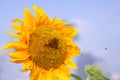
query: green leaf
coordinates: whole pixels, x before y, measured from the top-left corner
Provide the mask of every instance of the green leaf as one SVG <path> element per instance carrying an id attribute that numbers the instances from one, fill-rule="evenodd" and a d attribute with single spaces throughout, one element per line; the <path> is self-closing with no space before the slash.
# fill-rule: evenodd
<path id="1" fill-rule="evenodd" d="M 75 74 L 71 74 L 71 77 L 75 78 L 77 80 L 81 80 L 83 79 L 79 76 Z"/>

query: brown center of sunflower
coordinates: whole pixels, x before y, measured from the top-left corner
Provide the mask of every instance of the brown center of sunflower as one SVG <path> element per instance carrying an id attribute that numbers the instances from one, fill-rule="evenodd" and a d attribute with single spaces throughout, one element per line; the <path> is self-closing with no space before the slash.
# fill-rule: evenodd
<path id="1" fill-rule="evenodd" d="M 47 25 L 43 26 L 40 26 L 36 28 L 36 29 L 30 36 L 29 46 L 28 49 L 31 55 L 31 59 L 41 68 L 43 68 L 47 70 L 51 69 L 52 68 L 56 68 L 60 66 L 60 65 L 64 63 L 66 54 L 66 44 L 64 39 L 60 32 L 56 30 L 56 28 L 50 26 L 46 26 Z"/>

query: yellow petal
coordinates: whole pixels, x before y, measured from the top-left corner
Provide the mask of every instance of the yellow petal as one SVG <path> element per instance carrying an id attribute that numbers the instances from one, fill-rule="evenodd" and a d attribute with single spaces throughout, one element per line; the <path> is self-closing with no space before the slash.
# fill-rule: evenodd
<path id="1" fill-rule="evenodd" d="M 42 8 L 38 7 L 37 8 L 34 4 L 32 7 L 37 17 L 42 16 L 44 16 L 45 15 L 46 17 L 46 14 Z"/>
<path id="2" fill-rule="evenodd" d="M 24 32 L 23 26 L 22 28 L 19 24 L 12 24 L 12 28 L 16 31 L 20 33 Z"/>
<path id="3" fill-rule="evenodd" d="M 33 62 L 31 61 L 27 61 L 29 62 L 25 62 L 23 66 L 22 72 L 24 72 L 28 70 L 32 69 L 33 65 Z"/>
<path id="4" fill-rule="evenodd" d="M 80 49 L 75 45 L 73 46 L 67 46 L 67 52 L 70 57 L 75 57 L 80 54 Z"/>
<path id="5" fill-rule="evenodd" d="M 11 42 L 7 44 L 1 49 L 4 50 L 5 50 L 9 48 L 20 49 L 27 49 L 27 45 L 23 43 L 19 42 Z"/>
<path id="6" fill-rule="evenodd" d="M 52 25 L 58 29 L 59 30 L 62 30 L 63 25 L 64 27 L 64 22 L 61 20 L 55 17 L 53 20 Z M 61 32 L 62 32 L 63 31 L 61 31 Z"/>
<path id="7" fill-rule="evenodd" d="M 66 68 L 66 65 L 62 65 L 59 67 L 64 73 L 65 71 L 66 75 L 70 75 L 70 70 L 67 66 Z"/>
<path id="8" fill-rule="evenodd" d="M 34 17 L 34 15 L 33 17 L 29 10 L 30 9 L 26 8 L 24 10 L 24 14 L 25 20 L 24 21 L 29 29 L 31 30 L 32 28 L 34 30 L 36 26 L 36 21 Z"/>
<path id="9" fill-rule="evenodd" d="M 70 76 L 68 75 L 66 75 L 66 73 L 60 69 L 56 69 L 58 70 L 54 70 L 55 75 L 59 78 L 61 79 L 59 80 L 70 80 Z"/>
<path id="10" fill-rule="evenodd" d="M 12 24 L 12 28 L 20 34 L 18 34 L 19 36 L 19 40 L 20 40 L 24 42 L 28 42 L 29 38 L 29 33 L 28 29 L 17 24 Z"/>
<path id="11" fill-rule="evenodd" d="M 77 69 L 77 67 L 75 63 L 70 59 L 67 59 L 65 62 L 66 65 L 71 68 Z"/>
<path id="12" fill-rule="evenodd" d="M 17 59 L 25 59 L 29 57 L 30 55 L 28 53 L 24 52 L 11 52 L 9 56 L 12 58 Z"/>
<path id="13" fill-rule="evenodd" d="M 75 43 L 69 38 L 65 38 L 67 45 L 67 51 L 68 55 L 71 55 L 69 56 L 74 57 L 80 54 L 80 50 L 79 47 L 77 47 Z"/>
<path id="14" fill-rule="evenodd" d="M 24 58 L 25 59 L 22 58 L 20 59 L 16 59 L 10 60 L 10 62 L 17 63 L 23 63 L 27 61 L 28 60 L 30 59 L 26 58 L 28 59 Z"/>
<path id="15" fill-rule="evenodd" d="M 7 30 L 6 32 L 11 36 L 15 38 L 18 38 L 19 40 L 19 35 L 15 34 L 14 34 L 11 32 Z"/>
<path id="16" fill-rule="evenodd" d="M 75 45 L 76 44 L 72 41 L 73 40 L 67 37 L 65 39 L 67 46 Z"/>
<path id="17" fill-rule="evenodd" d="M 39 74 L 40 71 L 38 70 L 40 70 L 39 67 L 38 68 L 34 62 L 33 64 L 33 68 L 31 69 L 30 76 L 30 80 L 38 80 Z M 41 80 L 41 79 L 40 78 L 40 80 Z"/>
<path id="18" fill-rule="evenodd" d="M 39 74 L 38 80 L 46 80 L 46 78 L 45 73 L 44 75 L 42 71 L 40 71 Z"/>
<path id="19" fill-rule="evenodd" d="M 78 31 L 71 26 L 67 26 L 63 27 L 61 31 L 63 34 L 63 36 L 67 37 L 72 38 L 76 35 Z"/>
<path id="20" fill-rule="evenodd" d="M 43 70 L 39 68 L 35 68 L 30 74 L 30 80 L 46 80 L 45 74 L 42 74 L 45 72 L 41 71 Z"/>
<path id="21" fill-rule="evenodd" d="M 43 8 L 37 7 L 34 5 L 32 7 L 37 17 L 36 22 L 37 22 L 37 26 L 42 25 L 40 24 L 45 25 L 50 25 L 52 21 L 51 20 L 47 15 L 42 9 Z"/>
<path id="22" fill-rule="evenodd" d="M 21 22 L 23 21 L 18 18 L 16 18 L 11 21 L 13 22 Z"/>
<path id="23" fill-rule="evenodd" d="M 30 32 L 26 31 L 21 32 L 24 34 L 14 34 L 11 32 L 7 30 L 6 32 L 11 36 L 18 39 L 24 43 L 28 42 L 29 40 L 29 33 Z"/>
<path id="24" fill-rule="evenodd" d="M 55 76 L 53 71 L 46 71 L 46 74 L 47 80 L 57 80 L 57 77 Z"/>
<path id="25" fill-rule="evenodd" d="M 20 19 L 16 18 L 11 21 L 13 22 L 20 22 L 22 26 L 24 23 L 24 21 Z"/>
<path id="26" fill-rule="evenodd" d="M 30 76 L 30 80 L 39 80 L 38 77 L 39 76 L 39 73 L 34 76 Z M 38 72 L 38 71 L 37 71 Z M 41 80 L 41 79 L 40 80 Z"/>
<path id="27" fill-rule="evenodd" d="M 64 25 L 64 22 L 61 20 L 55 17 L 53 21 L 54 21 L 53 25 L 60 25 Z M 63 26 L 61 26 L 61 27 L 62 27 Z"/>

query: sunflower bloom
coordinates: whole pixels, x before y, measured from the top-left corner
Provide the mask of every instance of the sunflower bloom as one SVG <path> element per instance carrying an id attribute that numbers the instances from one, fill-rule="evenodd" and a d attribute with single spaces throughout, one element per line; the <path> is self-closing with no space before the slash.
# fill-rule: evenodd
<path id="1" fill-rule="evenodd" d="M 70 68 L 78 69 L 77 68 L 77 67 L 71 59 L 72 58 L 76 56 L 80 53 L 80 50 L 71 39 L 77 34 L 77 30 L 75 29 L 71 26 L 67 26 L 68 23 L 61 20 L 55 17 L 54 19 L 49 18 L 45 12 L 39 7 L 36 7 L 34 4 L 32 7 L 36 15 L 37 16 L 33 16 L 30 12 L 28 8 L 25 8 L 24 11 L 24 19 L 19 19 L 17 18 L 12 21 L 13 22 L 12 27 L 16 32 L 16 34 L 10 33 L 12 32 L 7 31 L 7 33 L 13 37 L 18 39 L 17 41 L 8 43 L 8 44 L 3 47 L 3 50 L 11 48 L 13 48 L 16 50 L 13 52 L 11 52 L 9 56 L 12 58 L 10 61 L 16 63 L 23 63 L 23 67 L 22 72 L 24 72 L 30 70 L 30 80 L 59 80 L 57 79 L 64 80 L 70 80 Z"/>

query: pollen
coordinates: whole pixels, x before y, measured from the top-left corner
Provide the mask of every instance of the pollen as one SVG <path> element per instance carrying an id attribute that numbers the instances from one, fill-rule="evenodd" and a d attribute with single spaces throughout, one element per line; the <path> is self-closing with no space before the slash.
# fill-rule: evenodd
<path id="1" fill-rule="evenodd" d="M 31 55 L 31 59 L 41 68 L 48 70 L 52 68 L 57 68 L 62 64 L 64 64 L 66 53 L 66 47 L 67 47 L 63 36 L 62 35 L 55 27 L 44 25 L 45 26 L 40 26 L 36 28 L 36 29 L 30 36 L 29 44 L 28 49 Z"/>

